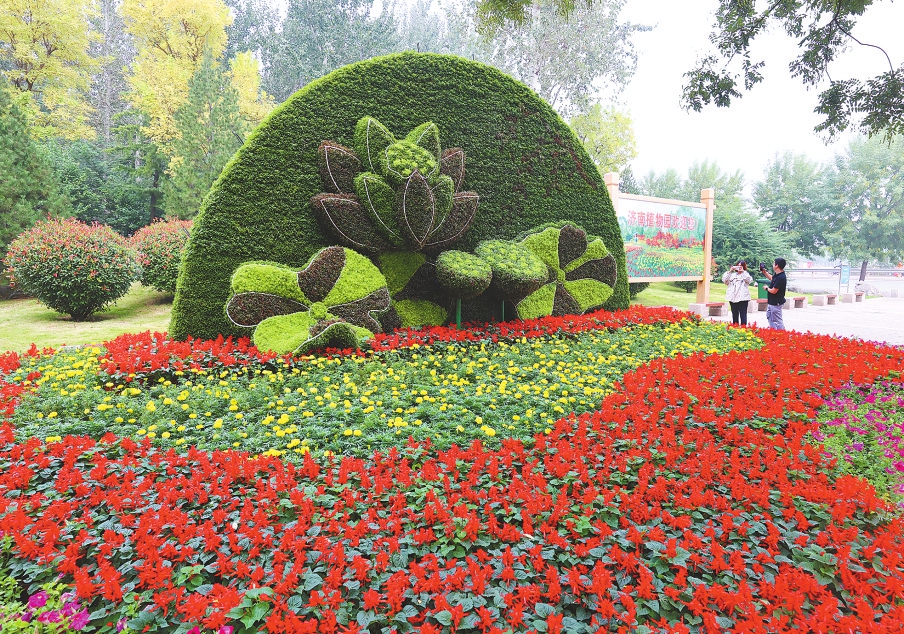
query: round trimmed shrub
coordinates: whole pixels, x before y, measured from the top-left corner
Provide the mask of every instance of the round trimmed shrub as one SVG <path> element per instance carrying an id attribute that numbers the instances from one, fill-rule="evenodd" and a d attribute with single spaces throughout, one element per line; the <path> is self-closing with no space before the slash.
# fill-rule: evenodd
<path id="1" fill-rule="evenodd" d="M 489 264 L 477 256 L 459 251 L 451 250 L 444 252 L 438 256 L 436 264 L 436 272 L 439 283 L 454 297 L 462 299 L 468 299 L 481 294 L 488 288 L 492 279 L 492 270 Z"/>
<path id="2" fill-rule="evenodd" d="M 70 316 L 77 321 L 85 320 L 95 312 L 117 300 L 127 293 L 138 272 L 138 268 L 128 242 L 106 225 L 89 225 L 74 219 L 48 219 L 37 223 L 15 239 L 6 253 L 5 263 L 12 282 L 53 310 Z"/>
<path id="3" fill-rule="evenodd" d="M 137 261 L 141 268 L 140 282 L 163 293 L 175 294 L 180 261 L 192 226 L 192 221 L 171 219 L 169 220 L 157 220 L 139 230 L 129 239 L 135 252 Z"/>
<path id="4" fill-rule="evenodd" d="M 309 200 L 323 190 L 319 157 L 322 142 L 329 140 L 344 147 L 355 147 L 355 126 L 364 117 L 373 117 L 399 138 L 428 121 L 436 125 L 443 147 L 461 148 L 467 157 L 467 170 L 459 189 L 476 192 L 481 201 L 471 226 L 453 248 L 472 253 L 479 242 L 494 239 L 512 240 L 522 232 L 550 221 L 567 220 L 600 237 L 618 263 L 617 287 L 604 305 L 608 308 L 627 308 L 629 300 L 624 250 L 618 223 L 603 180 L 578 139 L 552 108 L 525 85 L 492 67 L 456 56 L 407 52 L 353 63 L 307 85 L 270 114 L 225 168 L 203 202 L 182 262 L 169 333 L 176 338 L 239 334 L 221 310 L 230 297 L 230 275 L 243 261 L 268 260 L 299 268 L 319 249 L 337 244 L 335 237 L 320 225 Z M 493 303 L 474 301 L 467 319 L 487 321 L 493 317 Z"/>

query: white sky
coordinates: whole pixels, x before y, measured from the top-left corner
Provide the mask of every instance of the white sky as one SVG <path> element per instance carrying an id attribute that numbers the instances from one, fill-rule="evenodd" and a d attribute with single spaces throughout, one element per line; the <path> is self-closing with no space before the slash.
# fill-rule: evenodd
<path id="1" fill-rule="evenodd" d="M 718 3 L 714 0 L 630 0 L 622 14 L 624 19 L 653 26 L 653 31 L 636 34 L 634 40 L 638 55 L 637 72 L 620 100 L 633 119 L 639 154 L 633 163 L 634 174 L 643 175 L 652 169 L 660 172 L 672 166 L 684 175 L 692 161 L 715 160 L 724 171 L 742 170 L 748 184 L 761 178 L 767 162 L 785 151 L 803 153 L 820 162 L 827 162 L 846 145 L 844 139 L 827 146 L 812 130 L 821 119 L 815 112 L 818 90 L 807 91 L 798 79 L 791 78 L 787 65 L 796 54 L 797 44 L 782 32 L 769 34 L 754 51 L 765 60 L 764 81 L 727 108 L 707 107 L 700 113 L 683 111 L 679 103 L 684 73 L 691 69 L 697 59 L 712 50 L 708 38 Z M 859 40 L 883 46 L 897 68 L 904 59 L 904 1 L 879 0 L 859 21 L 853 33 Z M 887 61 L 880 51 L 855 45 L 829 69 L 835 80 L 851 77 L 866 78 L 888 69 Z"/>

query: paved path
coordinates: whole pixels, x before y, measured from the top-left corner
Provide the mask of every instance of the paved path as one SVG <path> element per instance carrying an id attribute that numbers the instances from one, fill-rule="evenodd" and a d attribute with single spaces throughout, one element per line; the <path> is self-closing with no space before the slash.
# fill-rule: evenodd
<path id="1" fill-rule="evenodd" d="M 827 306 L 815 306 L 809 305 L 803 309 L 783 310 L 785 329 L 884 342 L 895 345 L 904 345 L 904 298 L 875 298 L 856 303 Z M 768 327 L 765 312 L 748 313 L 748 321 L 762 327 Z M 731 322 L 730 314 L 727 318 L 710 318 L 715 321 Z"/>

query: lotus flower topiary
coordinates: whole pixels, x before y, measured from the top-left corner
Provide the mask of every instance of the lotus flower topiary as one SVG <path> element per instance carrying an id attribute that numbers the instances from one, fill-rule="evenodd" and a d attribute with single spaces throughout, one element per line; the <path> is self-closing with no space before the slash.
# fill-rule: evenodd
<path id="1" fill-rule="evenodd" d="M 442 151 L 437 126 L 429 121 L 412 130 L 404 139 L 398 140 L 376 118 L 364 117 L 356 125 L 353 149 L 325 140 L 319 147 L 320 173 L 326 192 L 312 197 L 311 204 L 322 225 L 336 236 L 342 244 L 358 251 L 372 254 L 397 250 L 438 253 L 462 237 L 474 219 L 478 205 L 478 195 L 473 192 L 460 191 L 464 177 L 464 152 L 459 147 Z"/>
<path id="2" fill-rule="evenodd" d="M 252 340 L 258 348 L 279 353 L 303 353 L 328 346 L 346 348 L 360 346 L 375 333 L 382 330 L 379 317 L 390 308 L 390 299 L 385 278 L 370 260 L 354 251 L 337 246 L 324 249 L 317 253 L 301 272 L 275 262 L 249 262 L 241 265 L 232 276 L 233 295 L 226 306 L 227 317 L 237 326 L 255 328 Z"/>

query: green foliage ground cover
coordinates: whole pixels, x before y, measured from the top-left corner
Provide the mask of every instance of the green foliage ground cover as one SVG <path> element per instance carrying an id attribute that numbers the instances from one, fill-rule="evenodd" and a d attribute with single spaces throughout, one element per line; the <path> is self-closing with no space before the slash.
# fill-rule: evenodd
<path id="1" fill-rule="evenodd" d="M 48 358 L 26 359 L 12 381 L 21 380 L 36 368 L 43 373 L 37 391 L 24 397 L 11 421 L 20 437 L 56 438 L 70 434 L 85 434 L 98 438 L 109 432 L 138 439 L 149 438 L 163 447 L 237 448 L 255 453 L 285 453 L 290 460 L 311 449 L 364 456 L 396 446 L 411 436 L 444 447 L 469 445 L 475 437 L 495 447 L 502 438 L 512 437 L 527 441 L 567 413 L 593 411 L 624 373 L 652 359 L 702 351 L 712 354 L 757 348 L 762 342 L 750 331 L 690 320 L 666 324 L 626 326 L 616 330 L 553 335 L 511 342 L 437 343 L 427 348 L 404 348 L 365 356 L 317 357 L 291 365 L 261 364 L 207 373 L 177 372 L 150 384 L 115 384 L 101 369 L 99 347 L 60 353 Z"/>
<path id="2" fill-rule="evenodd" d="M 89 321 L 76 322 L 45 307 L 34 299 L 20 299 L 0 301 L 0 351 L 24 351 L 34 344 L 39 348 L 96 343 L 111 339 L 128 332 L 165 331 L 170 317 L 172 297 L 135 283 L 129 292 L 114 305 L 94 314 Z"/>

